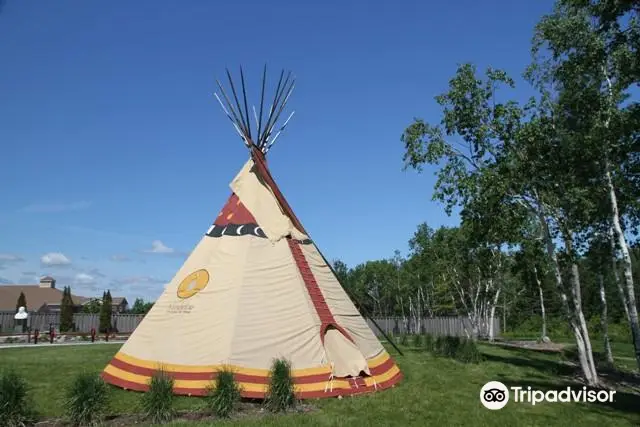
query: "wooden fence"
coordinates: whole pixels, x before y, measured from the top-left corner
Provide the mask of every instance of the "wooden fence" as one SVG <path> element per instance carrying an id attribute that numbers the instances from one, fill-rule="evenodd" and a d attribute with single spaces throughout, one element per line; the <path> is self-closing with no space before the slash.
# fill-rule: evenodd
<path id="1" fill-rule="evenodd" d="M 393 317 L 383 318 L 375 318 L 375 321 L 382 330 L 388 335 L 413 334 L 428 334 L 438 336 L 458 336 L 463 337 L 472 335 L 472 327 L 468 318 L 460 316 L 451 316 L 449 317 L 428 317 L 416 320 L 412 318 Z M 494 327 L 494 337 L 500 336 L 501 326 L 499 319 L 495 318 L 493 323 Z M 382 335 L 370 319 L 366 320 L 377 337 Z"/>
<path id="2" fill-rule="evenodd" d="M 376 323 L 389 335 L 412 334 L 418 333 L 449 336 L 465 336 L 473 330 L 467 317 L 445 317 L 423 318 L 419 322 L 414 319 L 395 317 L 375 318 Z M 113 314 L 112 319 L 112 326 L 117 332 L 126 334 L 133 332 L 144 316 L 133 314 Z M 60 317 L 59 313 L 46 314 L 38 313 L 31 313 L 28 322 L 32 330 L 47 331 L 52 324 L 57 330 L 59 325 Z M 82 314 L 74 314 L 75 332 L 84 333 L 90 333 L 92 328 L 99 329 L 99 314 Z M 0 333 L 4 334 L 13 333 L 15 322 L 13 312 L 0 312 Z M 496 318 L 494 322 L 494 336 L 498 337 L 500 333 L 500 321 Z M 366 320 L 377 337 L 382 335 L 370 319 Z"/>
<path id="3" fill-rule="evenodd" d="M 46 314 L 42 313 L 30 313 L 28 320 L 28 324 L 32 330 L 48 331 L 50 326 L 54 326 L 57 331 L 60 321 L 60 313 L 54 313 Z M 112 314 L 112 325 L 115 330 L 121 333 L 129 333 L 133 332 L 143 317 L 143 315 L 129 314 Z M 90 333 L 92 328 L 99 329 L 99 314 L 92 314 L 80 313 L 73 316 L 73 320 L 75 327 L 75 332 L 84 333 Z M 13 312 L 0 312 L 0 333 L 5 334 L 13 332 L 15 323 Z"/>

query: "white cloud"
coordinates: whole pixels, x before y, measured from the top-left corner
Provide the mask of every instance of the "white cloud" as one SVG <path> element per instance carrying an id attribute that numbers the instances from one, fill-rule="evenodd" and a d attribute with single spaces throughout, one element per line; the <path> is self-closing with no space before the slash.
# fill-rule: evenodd
<path id="1" fill-rule="evenodd" d="M 95 277 L 89 274 L 85 273 L 77 273 L 74 279 L 74 283 L 82 285 L 88 285 L 95 284 L 96 280 Z"/>
<path id="2" fill-rule="evenodd" d="M 55 252 L 51 252 L 46 254 L 41 257 L 41 262 L 44 266 L 53 267 L 67 266 L 71 264 L 71 260 L 66 256 L 64 254 Z"/>
<path id="3" fill-rule="evenodd" d="M 25 260 L 23 258 L 17 255 L 9 253 L 0 253 L 0 269 L 4 269 L 7 265 L 22 262 Z"/>
<path id="4" fill-rule="evenodd" d="M 91 269 L 87 271 L 87 273 L 96 277 L 103 278 L 107 277 L 106 276 L 106 275 L 102 273 L 99 269 L 95 268 L 91 268 Z"/>
<path id="5" fill-rule="evenodd" d="M 11 282 L 11 281 L 3 277 L 0 277 L 0 284 L 10 284 Z"/>
<path id="6" fill-rule="evenodd" d="M 33 213 L 55 213 L 73 211 L 81 210 L 89 208 L 93 203 L 86 201 L 76 201 L 78 202 L 64 203 L 39 203 L 33 204 L 26 206 L 21 209 L 22 212 Z"/>
<path id="7" fill-rule="evenodd" d="M 113 255 L 110 257 L 111 261 L 116 262 L 126 262 L 131 261 L 131 258 L 125 255 L 117 254 L 115 255 Z"/>
<path id="8" fill-rule="evenodd" d="M 143 284 L 147 285 L 164 284 L 168 281 L 151 276 L 130 276 L 114 280 L 114 283 L 118 285 L 136 285 Z"/>
<path id="9" fill-rule="evenodd" d="M 169 254 L 176 253 L 174 249 L 166 246 L 162 241 L 158 240 L 154 240 L 152 243 L 152 248 L 148 250 L 143 251 L 145 252 L 150 253 L 167 254 Z"/>

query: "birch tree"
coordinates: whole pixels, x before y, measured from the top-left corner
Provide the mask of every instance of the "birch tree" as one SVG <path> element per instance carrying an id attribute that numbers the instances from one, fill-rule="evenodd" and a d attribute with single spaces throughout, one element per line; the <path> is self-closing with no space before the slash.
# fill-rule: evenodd
<path id="1" fill-rule="evenodd" d="M 624 223 L 637 225 L 638 177 L 639 159 L 637 154 L 639 121 L 638 102 L 629 102 L 629 87 L 638 83 L 638 49 L 640 37 L 639 8 L 631 2 L 559 0 L 552 14 L 543 18 L 536 28 L 533 50 L 537 70 L 535 84 L 545 84 L 558 94 L 557 101 L 573 136 L 570 140 L 580 145 L 573 160 L 587 166 L 589 172 L 585 177 L 584 184 L 598 185 L 605 192 L 608 205 L 606 214 L 615 241 L 614 260 L 621 260 L 624 283 L 624 300 L 630 328 L 634 341 L 637 364 L 640 368 L 640 332 L 631 258 Z"/>

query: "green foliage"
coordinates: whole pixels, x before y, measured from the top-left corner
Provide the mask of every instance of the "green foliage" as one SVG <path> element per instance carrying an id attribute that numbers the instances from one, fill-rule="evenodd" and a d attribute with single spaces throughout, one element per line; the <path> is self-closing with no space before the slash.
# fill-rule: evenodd
<path id="1" fill-rule="evenodd" d="M 429 334 L 425 334 L 424 337 L 424 349 L 429 352 L 433 352 L 435 347 L 435 341 L 433 335 Z"/>
<path id="2" fill-rule="evenodd" d="M 4 370 L 0 375 L 0 425 L 4 427 L 22 427 L 34 421 L 35 416 L 29 396 L 29 389 L 25 379 L 12 370 Z"/>
<path id="3" fill-rule="evenodd" d="M 101 301 L 97 299 L 93 298 L 88 302 L 83 305 L 82 310 L 83 313 L 94 314 L 99 314 L 101 311 Z"/>
<path id="4" fill-rule="evenodd" d="M 435 341 L 434 348 L 434 354 L 438 356 L 447 357 L 452 357 L 455 353 L 455 349 L 459 342 L 459 338 L 455 337 L 442 336 L 438 336 Z"/>
<path id="5" fill-rule="evenodd" d="M 214 414 L 222 418 L 227 418 L 232 414 L 241 398 L 241 386 L 236 382 L 233 371 L 229 367 L 218 372 L 214 384 L 209 388 L 206 400 L 207 408 Z"/>
<path id="6" fill-rule="evenodd" d="M 419 348 L 423 346 L 423 335 L 421 334 L 416 334 L 415 336 L 414 334 L 413 344 L 415 347 L 419 347 Z"/>
<path id="7" fill-rule="evenodd" d="M 461 343 L 457 349 L 455 356 L 455 359 L 463 363 L 476 364 L 480 363 L 483 359 L 482 353 L 479 350 L 475 341 L 471 339 L 466 338 L 461 341 Z"/>
<path id="8" fill-rule="evenodd" d="M 409 339 L 408 334 L 404 333 L 403 333 L 400 335 L 399 344 L 403 346 L 408 346 L 409 344 Z"/>
<path id="9" fill-rule="evenodd" d="M 99 332 L 104 333 L 108 331 L 111 331 L 112 327 L 111 320 L 112 322 L 112 300 L 111 295 L 108 289 L 103 295 L 100 311 L 99 326 Z"/>
<path id="10" fill-rule="evenodd" d="M 64 287 L 63 294 L 60 309 L 60 332 L 68 332 L 73 330 L 74 326 L 73 320 L 74 306 L 71 294 L 71 287 Z"/>
<path id="11" fill-rule="evenodd" d="M 16 307 L 16 313 L 18 312 L 20 307 L 24 307 L 27 312 L 28 310 L 26 298 L 26 297 L 22 291 L 21 291 L 19 296 L 17 300 Z"/>
<path id="12" fill-rule="evenodd" d="M 174 379 L 168 373 L 161 369 L 155 372 L 149 382 L 149 387 L 148 392 L 144 393 L 140 401 L 145 418 L 154 423 L 158 424 L 170 421 L 175 415 L 173 390 L 174 386 Z"/>
<path id="13" fill-rule="evenodd" d="M 153 304 L 153 302 L 146 302 L 142 299 L 137 297 L 130 311 L 131 314 L 146 314 L 152 308 Z"/>
<path id="14" fill-rule="evenodd" d="M 67 391 L 65 404 L 67 416 L 73 425 L 78 426 L 97 426 L 101 424 L 108 409 L 109 400 L 108 389 L 106 383 L 99 376 L 92 373 L 83 373 L 76 376 Z"/>
<path id="15" fill-rule="evenodd" d="M 289 361 L 284 359 L 277 359 L 273 361 L 270 371 L 269 382 L 264 403 L 265 407 L 271 412 L 284 412 L 296 406 L 295 387 L 291 371 L 291 365 Z"/>
<path id="16" fill-rule="evenodd" d="M 464 363 L 468 363 L 475 364 L 479 363 L 483 360 L 483 356 L 477 346 L 476 342 L 472 339 L 455 336 L 437 336 L 436 338 L 429 347 L 429 350 L 436 356 L 454 359 Z"/>

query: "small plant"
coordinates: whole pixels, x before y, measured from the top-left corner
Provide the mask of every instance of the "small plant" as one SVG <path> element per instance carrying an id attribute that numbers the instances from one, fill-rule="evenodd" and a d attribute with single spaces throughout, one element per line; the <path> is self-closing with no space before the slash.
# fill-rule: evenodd
<path id="1" fill-rule="evenodd" d="M 403 346 L 407 346 L 408 344 L 408 336 L 406 333 L 402 333 L 400 337 L 400 339 L 399 344 Z"/>
<path id="2" fill-rule="evenodd" d="M 458 348 L 456 355 L 456 359 L 464 363 L 469 363 L 476 364 L 481 362 L 483 358 L 482 354 L 479 350 L 477 346 L 475 341 L 471 339 L 464 339 Z"/>
<path id="3" fill-rule="evenodd" d="M 290 362 L 284 359 L 275 359 L 272 364 L 269 381 L 264 403 L 266 408 L 272 412 L 283 412 L 290 408 L 294 408 L 296 404 L 295 391 Z"/>
<path id="4" fill-rule="evenodd" d="M 422 334 L 418 334 L 414 336 L 413 344 L 414 346 L 419 348 L 423 346 L 423 336 Z"/>
<path id="5" fill-rule="evenodd" d="M 445 337 L 441 336 L 437 336 L 433 344 L 433 354 L 437 356 L 443 356 L 446 354 L 447 350 L 446 348 L 447 344 Z"/>
<path id="6" fill-rule="evenodd" d="M 29 423 L 34 420 L 35 416 L 31 408 L 29 399 L 28 386 L 25 379 L 12 370 L 8 370 L 0 374 L 0 425 L 4 427 L 21 427 Z"/>
<path id="7" fill-rule="evenodd" d="M 175 416 L 175 411 L 173 407 L 174 397 L 173 391 L 174 383 L 174 379 L 164 370 L 160 369 L 154 373 L 149 382 L 149 389 L 146 393 L 142 395 L 141 402 L 142 409 L 145 417 L 155 424 L 159 424 L 170 421 Z"/>
<path id="8" fill-rule="evenodd" d="M 99 376 L 89 373 L 83 373 L 76 376 L 66 393 L 66 414 L 74 426 L 96 426 L 100 424 L 107 410 L 109 401 L 107 384 Z"/>
<path id="9" fill-rule="evenodd" d="M 237 404 L 240 400 L 241 396 L 241 388 L 234 378 L 234 374 L 229 368 L 225 368 L 218 372 L 216 380 L 209 389 L 206 400 L 206 404 L 210 411 L 219 417 L 224 418 L 228 418 L 235 409 Z"/>
<path id="10" fill-rule="evenodd" d="M 447 344 L 446 345 L 446 351 L 444 355 L 447 357 L 451 358 L 455 358 L 461 345 L 461 341 L 460 337 L 456 336 L 450 336 L 446 337 L 446 339 Z"/>
<path id="11" fill-rule="evenodd" d="M 424 337 L 424 348 L 426 351 L 433 352 L 434 348 L 434 337 L 430 334 L 425 334 Z"/>
<path id="12" fill-rule="evenodd" d="M 435 341 L 433 347 L 433 353 L 438 356 L 452 358 L 454 359 L 461 344 L 460 337 L 438 336 Z"/>

